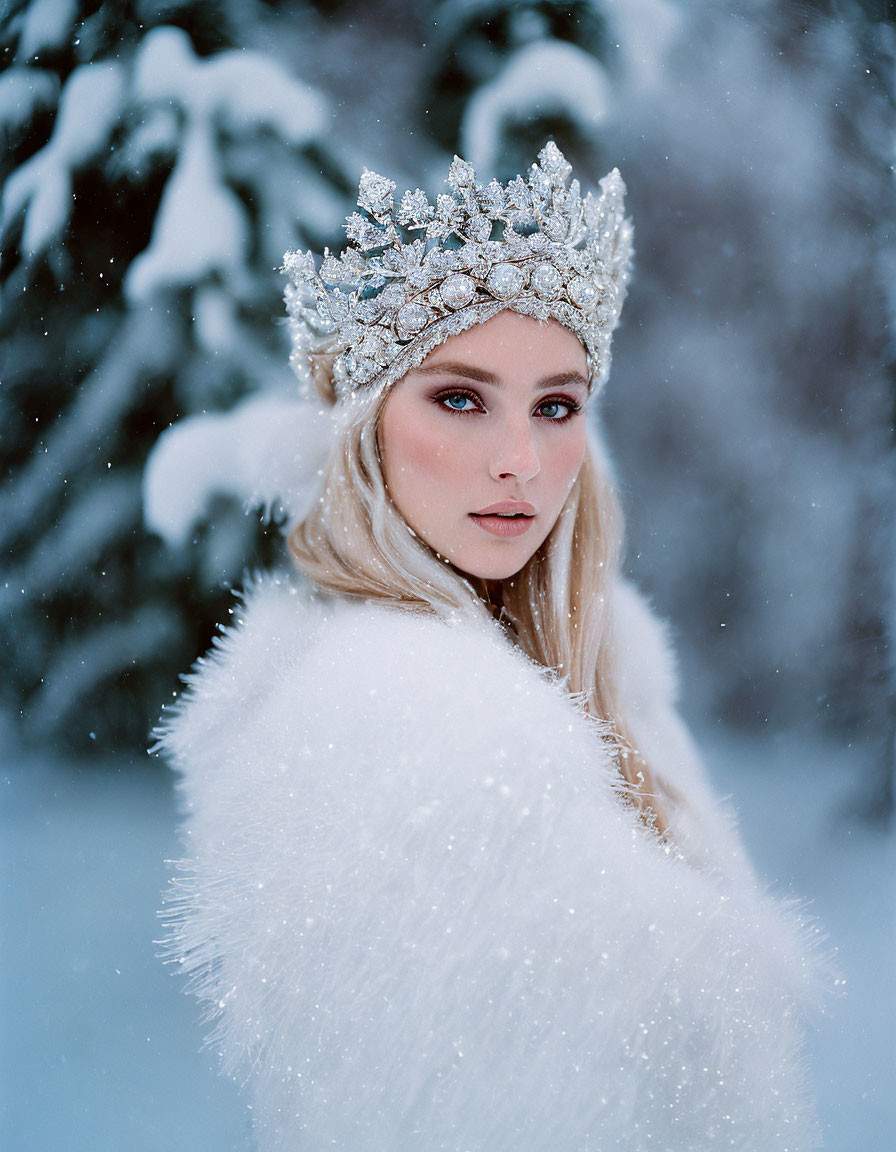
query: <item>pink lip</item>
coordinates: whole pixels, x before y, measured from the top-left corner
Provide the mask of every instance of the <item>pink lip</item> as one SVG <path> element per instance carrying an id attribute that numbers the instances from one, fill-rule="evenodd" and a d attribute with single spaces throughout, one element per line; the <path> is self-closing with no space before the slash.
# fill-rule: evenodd
<path id="1" fill-rule="evenodd" d="M 536 512 L 535 508 L 530 504 L 524 501 L 504 500 L 493 504 L 472 514 L 478 516 L 505 514 L 522 514 L 526 516 L 534 516 Z"/>
<path id="2" fill-rule="evenodd" d="M 520 501 L 501 501 L 470 515 L 480 527 L 497 537 L 508 538 L 521 536 L 531 527 L 535 514 L 535 508 L 526 502 Z"/>

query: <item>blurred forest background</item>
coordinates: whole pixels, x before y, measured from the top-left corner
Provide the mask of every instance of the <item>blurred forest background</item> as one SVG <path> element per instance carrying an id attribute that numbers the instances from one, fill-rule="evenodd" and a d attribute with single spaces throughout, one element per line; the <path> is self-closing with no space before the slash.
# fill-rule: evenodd
<path id="1" fill-rule="evenodd" d="M 181 672 L 205 649 L 246 571 L 283 554 L 278 528 L 244 512 L 242 493 L 217 481 L 228 461 L 209 461 L 209 484 L 185 495 L 182 520 L 150 532 L 141 509 L 144 466 L 162 431 L 184 417 L 231 411 L 258 394 L 292 394 L 278 267 L 287 247 L 338 247 L 363 166 L 435 192 L 455 151 L 474 162 L 481 179 L 526 169 L 547 136 L 557 140 L 586 186 L 617 164 L 628 183 L 638 260 L 603 410 L 629 521 L 628 569 L 676 628 L 690 716 L 736 728 L 804 730 L 873 745 L 855 782 L 856 804 L 880 821 L 892 811 L 896 685 L 894 410 L 896 13 L 879 0 L 745 0 L 366 0 L 160 0 L 6 0 L 0 25 L 0 401 L 2 706 L 15 739 L 67 751 L 139 749 Z"/>

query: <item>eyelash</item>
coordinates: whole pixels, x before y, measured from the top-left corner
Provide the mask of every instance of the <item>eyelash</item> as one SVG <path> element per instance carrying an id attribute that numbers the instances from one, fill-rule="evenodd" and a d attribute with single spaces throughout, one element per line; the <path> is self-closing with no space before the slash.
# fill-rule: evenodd
<path id="1" fill-rule="evenodd" d="M 441 407 L 457 416 L 467 416 L 484 409 L 481 399 L 476 393 L 462 388 L 455 388 L 439 392 L 433 399 Z M 535 411 L 549 404 L 558 404 L 568 409 L 565 415 L 556 417 L 543 417 L 548 423 L 557 424 L 563 424 L 581 411 L 581 406 L 568 397 L 558 396 L 547 396 L 540 401 Z M 453 409 L 446 403 L 449 399 L 459 397 L 471 400 L 478 406 L 472 409 Z"/>

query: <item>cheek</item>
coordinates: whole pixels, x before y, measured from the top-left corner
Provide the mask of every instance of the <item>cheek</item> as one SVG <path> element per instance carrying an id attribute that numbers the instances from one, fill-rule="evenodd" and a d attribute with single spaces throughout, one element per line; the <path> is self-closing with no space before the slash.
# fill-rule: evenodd
<path id="1" fill-rule="evenodd" d="M 417 412 L 413 414 L 398 413 L 391 419 L 387 416 L 383 423 L 383 451 L 386 480 L 393 493 L 404 491 L 411 483 L 418 489 L 431 485 L 439 486 L 469 474 L 472 457 L 469 444 L 457 443 L 442 422 L 428 419 L 428 413 Z"/>
<path id="2" fill-rule="evenodd" d="M 569 435 L 560 437 L 548 446 L 546 453 L 549 463 L 546 470 L 556 481 L 557 487 L 567 492 L 577 477 L 583 462 L 586 450 L 586 438 L 584 422 L 580 418 L 576 423 L 575 431 Z"/>

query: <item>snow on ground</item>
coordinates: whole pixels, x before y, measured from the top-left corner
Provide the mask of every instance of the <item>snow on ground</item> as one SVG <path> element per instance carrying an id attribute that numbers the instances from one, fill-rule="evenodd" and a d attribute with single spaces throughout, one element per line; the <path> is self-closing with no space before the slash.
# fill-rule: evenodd
<path id="1" fill-rule="evenodd" d="M 882 1152 L 896 1148 L 896 900 L 896 827 L 886 832 L 863 823 L 855 815 L 857 784 L 870 751 L 860 746 L 848 748 L 820 740 L 802 731 L 760 738 L 738 739 L 726 733 L 700 741 L 718 791 L 732 796 L 740 816 L 742 834 L 760 874 L 776 893 L 796 896 L 827 933 L 834 962 L 842 981 L 843 996 L 831 997 L 812 1037 L 811 1056 L 827 1152 Z"/>
<path id="2" fill-rule="evenodd" d="M 164 860 L 178 854 L 170 782 L 155 765 L 122 761 L 91 764 L 10 764 L 0 779 L 3 799 L 0 829 L 3 883 L 0 1084 L 0 1146 L 7 1152 L 233 1152 L 250 1147 L 244 1110 L 232 1083 L 216 1076 L 209 1053 L 200 1053 L 195 1005 L 179 992 L 177 979 L 154 957 L 160 929 L 155 913 L 168 873 Z"/>
<path id="3" fill-rule="evenodd" d="M 0 1146 L 8 1152 L 160 1152 L 235 1152 L 251 1147 L 245 1112 L 234 1085 L 214 1074 L 213 1057 L 201 1050 L 194 1001 L 180 993 L 178 981 L 154 956 L 159 927 L 155 912 L 169 872 L 164 860 L 178 854 L 170 777 L 152 763 L 112 760 L 61 764 L 7 753 L 1 777 L 0 852 L 3 874 L 0 1084 Z M 896 837 L 874 832 L 845 815 L 864 752 L 792 735 L 759 741 L 718 733 L 703 741 L 717 786 L 735 796 L 746 838 L 762 876 L 806 899 L 830 935 L 846 985 L 846 995 L 829 1004 L 813 1035 L 812 1052 L 828 1152 L 870 1152 L 896 1147 L 896 1026 L 893 963 L 896 922 Z"/>

